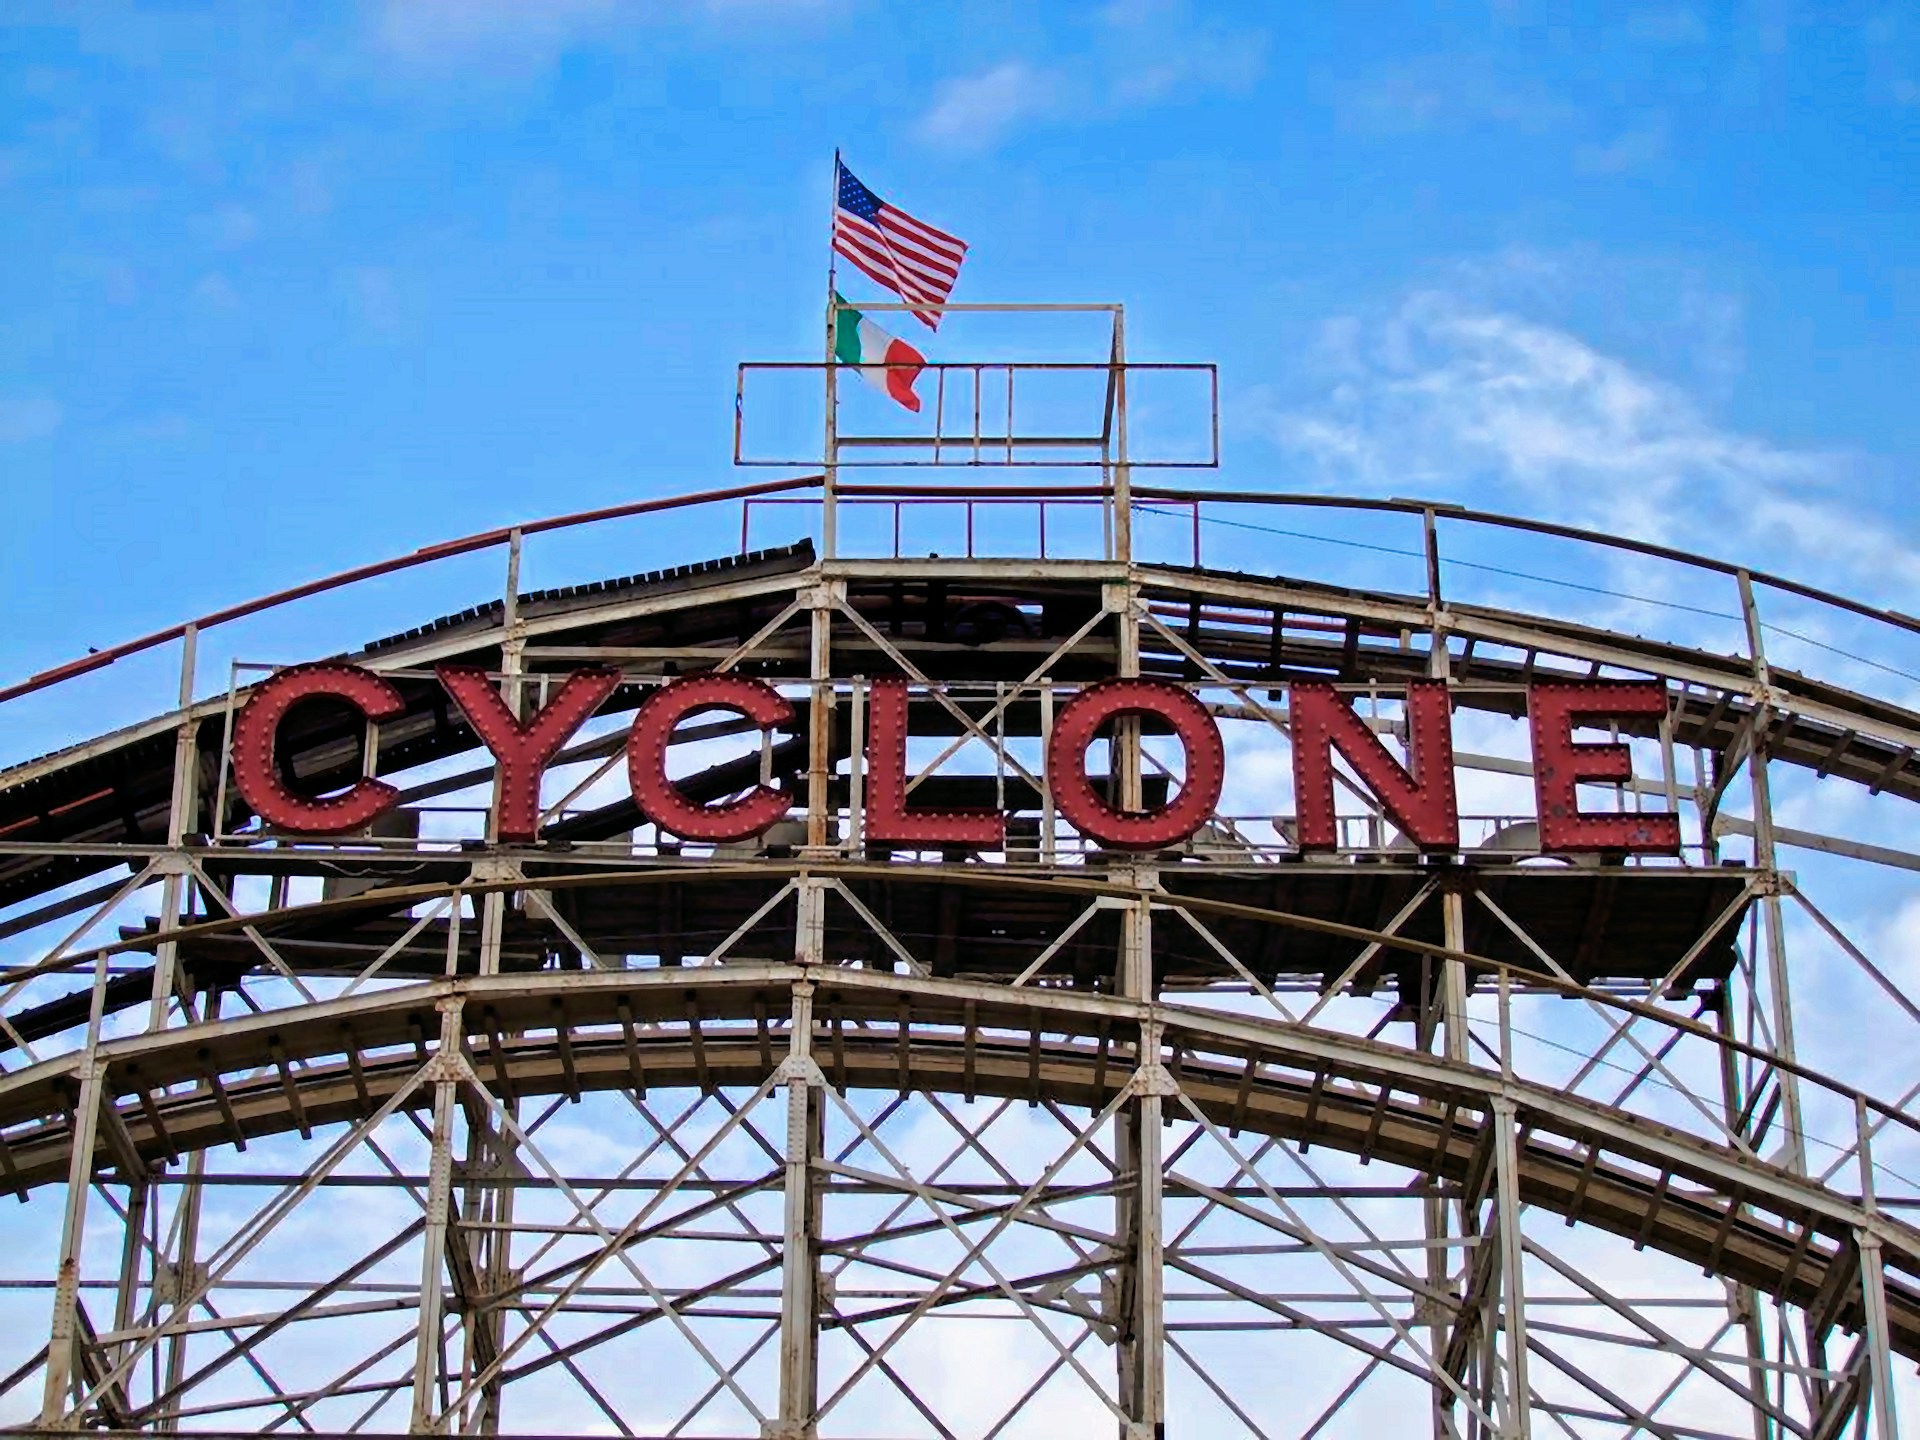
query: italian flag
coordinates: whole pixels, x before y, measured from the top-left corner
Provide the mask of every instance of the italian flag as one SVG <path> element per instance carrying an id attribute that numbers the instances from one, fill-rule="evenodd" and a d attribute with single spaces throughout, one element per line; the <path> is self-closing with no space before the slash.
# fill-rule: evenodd
<path id="1" fill-rule="evenodd" d="M 918 414 L 922 404 L 913 387 L 926 363 L 924 356 L 909 344 L 893 336 L 835 294 L 834 358 L 838 363 L 858 367 L 864 379 L 910 411 Z"/>

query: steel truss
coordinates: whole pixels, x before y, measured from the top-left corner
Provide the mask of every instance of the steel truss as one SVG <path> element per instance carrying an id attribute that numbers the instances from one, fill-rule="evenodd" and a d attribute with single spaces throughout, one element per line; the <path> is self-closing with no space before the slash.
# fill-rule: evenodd
<path id="1" fill-rule="evenodd" d="M 41 1316 L 0 1341 L 0 1414 L 19 1431 L 728 1435 L 1251 1434 L 1894 1436 L 1897 1389 L 1920 1358 L 1920 1133 L 1907 1111 L 1798 1059 L 1788 937 L 1817 934 L 1916 1021 L 1899 980 L 1776 863 L 1771 777 L 1797 766 L 1920 797 L 1920 716 L 1767 665 L 1751 575 L 1736 574 L 1750 644 L 1735 658 L 1443 597 L 1437 549 L 1424 596 L 1146 563 L 1125 550 L 1135 504 L 1107 489 L 1109 556 L 902 561 L 791 550 L 568 592 L 522 593 L 520 531 L 499 601 L 353 655 L 408 694 L 408 715 L 369 730 L 321 716 L 289 737 L 288 772 L 318 790 L 375 772 L 405 787 L 407 824 L 330 842 L 264 833 L 226 777 L 232 709 L 269 666 L 240 664 L 222 694 L 198 693 L 199 627 L 187 627 L 177 709 L 1 775 L 0 900 L 33 953 L 0 976 L 0 1185 L 20 1195 L 8 1314 Z M 1340 856 L 1301 857 L 1283 815 L 1227 812 L 1181 849 L 1136 857 L 1100 852 L 1059 822 L 1038 758 L 1060 701 L 1113 673 L 1187 684 L 1247 747 L 1287 745 L 1286 681 L 1331 677 L 1393 738 L 1397 683 L 1444 679 L 1462 713 L 1512 717 L 1527 676 L 1640 675 L 1668 682 L 1670 713 L 1635 739 L 1641 769 L 1611 803 L 1684 814 L 1689 848 L 1677 861 L 1544 865 L 1523 848 L 1422 861 L 1348 775 Z M 649 678 L 703 667 L 766 677 L 796 701 L 795 734 L 713 759 L 743 728 L 709 723 L 687 790 L 716 799 L 771 777 L 796 797 L 791 817 L 756 846 L 678 845 L 616 794 L 623 718 Z M 575 664 L 614 664 L 628 682 L 556 763 L 537 844 L 501 845 L 470 803 L 494 781 L 471 732 L 425 699 L 433 664 L 481 663 L 524 714 Z M 873 676 L 910 683 L 913 804 L 998 803 L 1013 815 L 1004 853 L 940 854 L 876 845 L 862 832 L 865 705 Z M 1136 809 L 1181 781 L 1179 758 L 1133 724 L 1112 736 L 1103 783 Z M 1793 841 L 1901 865 L 1897 851 L 1793 831 Z M 1514 756 L 1461 754 L 1463 768 L 1525 775 Z"/>

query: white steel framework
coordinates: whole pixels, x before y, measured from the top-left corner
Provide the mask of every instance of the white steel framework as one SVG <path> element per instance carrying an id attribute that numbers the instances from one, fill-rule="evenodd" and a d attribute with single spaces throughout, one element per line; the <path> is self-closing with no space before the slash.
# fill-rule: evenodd
<path id="1" fill-rule="evenodd" d="M 0 771 L 0 1188 L 18 1195 L 0 1294 L 0 1419 L 12 1432 L 612 1434 L 658 1436 L 1364 1435 L 1890 1437 L 1920 1350 L 1920 1068 L 1873 1048 L 1817 1058 L 1796 1043 L 1796 986 L 1874 995 L 1873 1025 L 1920 1023 L 1904 969 L 1844 917 L 1895 911 L 1915 859 L 1897 829 L 1920 788 L 1920 716 L 1896 700 L 1768 658 L 1817 606 L 1837 654 L 1887 671 L 1920 624 L 1736 566 L 1451 506 L 1142 488 L 1128 474 L 1125 361 L 1117 312 L 1096 485 L 974 492 L 841 483 L 831 430 L 825 474 L 479 536 L 183 626 L 13 688 L 16 708 L 171 645 L 178 689 L 146 720 Z M 1142 856 L 1103 851 L 1060 819 L 1040 759 L 1059 704 L 1109 675 L 1171 679 L 1208 706 L 1245 774 L 1288 754 L 1287 682 L 1331 679 L 1397 744 L 1408 679 L 1441 679 L 1485 746 L 1459 750 L 1462 783 L 1500 802 L 1529 766 L 1502 738 L 1534 678 L 1657 678 L 1670 707 L 1631 740 L 1636 771 L 1595 803 L 1683 817 L 1679 857 L 1544 857 L 1524 812 L 1470 813 L 1461 857 L 1421 857 L 1348 774 L 1337 854 L 1301 854 L 1283 796 L 1230 788 L 1219 815 L 1184 845 Z M 509 556 L 498 599 L 352 653 L 409 697 L 405 716 L 373 727 L 319 715 L 290 739 L 286 773 L 315 790 L 374 773 L 402 787 L 404 806 L 367 833 L 320 841 L 263 828 L 233 787 L 225 760 L 235 706 L 288 655 L 209 650 L 222 626 L 491 547 Z M 794 805 L 759 842 L 702 847 L 659 832 L 615 784 L 638 686 L 700 669 L 759 675 L 795 702 L 792 735 L 749 743 L 725 720 L 687 728 L 683 787 L 713 800 L 774 779 Z M 493 773 L 472 731 L 429 699 L 434 664 L 482 664 L 522 713 L 578 664 L 613 665 L 626 682 L 548 773 L 539 840 L 504 845 L 485 819 Z M 568 589 L 528 590 L 529 538 L 762 504 L 773 496 L 824 540 Z M 1454 579 L 1547 544 L 1571 546 L 1583 589 L 1618 558 L 1679 568 L 1697 635 L 1665 638 L 1456 593 Z M 876 677 L 909 684 L 914 804 L 996 804 L 1011 816 L 1003 850 L 967 853 L 875 844 L 863 829 L 864 726 Z M 945 559 L 850 543 L 853 506 L 986 504 L 1097 506 L 1099 537 L 1078 554 L 994 540 Z M 1183 782 L 1179 756 L 1134 722 L 1117 727 L 1099 760 L 1120 806 L 1139 810 Z M 1300 541 L 1303 514 L 1351 549 L 1408 526 L 1415 586 L 1359 585 Z M 1878 798 L 1870 833 L 1775 823 L 1779 790 Z M 1266 564 L 1203 565 L 1192 523 L 1258 536 Z M 1783 847 L 1830 868 L 1834 901 L 1780 861 Z M 1169 519 L 1182 531 L 1170 561 L 1137 536 Z"/>

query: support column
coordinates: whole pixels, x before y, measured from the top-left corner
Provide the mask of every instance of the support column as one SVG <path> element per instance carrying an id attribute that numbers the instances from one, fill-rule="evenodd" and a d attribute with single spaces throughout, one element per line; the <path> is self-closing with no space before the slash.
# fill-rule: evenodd
<path id="1" fill-rule="evenodd" d="M 824 386 L 824 434 L 822 472 L 822 557 L 830 561 L 837 558 L 837 484 L 838 474 L 837 387 L 838 373 L 836 335 L 838 317 L 833 263 L 830 261 L 826 303 Z M 835 203 L 837 207 L 838 154 L 836 150 Z"/>
<path id="2" fill-rule="evenodd" d="M 823 1146 L 824 1110 L 819 1088 L 822 1078 L 811 1056 L 814 984 L 804 980 L 794 986 L 788 1056 L 782 1067 L 787 1099 L 784 1181 L 779 1418 L 763 1425 L 764 1440 L 815 1440 L 818 1399 L 818 1346 L 820 1302 L 819 1244 L 821 1205 L 815 1166 Z M 801 895 L 804 931 L 807 889 Z"/>
<path id="3" fill-rule="evenodd" d="M 166 1024 L 166 1012 L 176 987 L 178 944 L 169 934 L 178 927 L 187 868 L 183 842 L 197 812 L 199 791 L 198 724 L 190 717 L 197 662 L 197 626 L 189 623 L 184 631 L 182 664 L 178 695 L 183 718 L 176 731 L 167 843 L 170 852 L 162 861 L 164 878 L 158 920 L 160 939 L 156 949 L 148 1029 L 159 1030 Z"/>
<path id="4" fill-rule="evenodd" d="M 830 799 L 834 705 L 831 647 L 834 587 L 824 583 L 813 593 L 810 614 L 810 668 L 811 692 L 807 786 L 807 849 L 819 855 L 835 842 Z"/>
<path id="5" fill-rule="evenodd" d="M 1495 1143 L 1497 1220 L 1502 1286 L 1502 1332 L 1504 1340 L 1505 1384 L 1500 1388 L 1503 1440 L 1530 1440 L 1530 1397 L 1523 1274 L 1523 1239 L 1520 1223 L 1517 1140 L 1514 1101 L 1501 1095 L 1492 1102 Z"/>
<path id="6" fill-rule="evenodd" d="M 1141 1026 L 1132 1095 L 1115 1120 L 1115 1160 L 1120 1185 L 1116 1196 L 1115 1231 L 1121 1254 L 1111 1290 L 1119 1402 L 1127 1418 L 1121 1440 L 1157 1440 L 1165 1433 L 1164 1361 L 1162 1087 L 1149 1079 L 1160 1068 L 1160 1026 L 1150 1021 Z M 1150 1004 L 1155 1001 L 1150 902 L 1144 896 L 1124 909 L 1117 977 L 1120 995 Z M 1137 811 L 1143 807 L 1141 732 L 1137 716 L 1117 719 L 1109 752 L 1121 809 Z M 1115 618 L 1119 676 L 1132 679 L 1140 672 L 1140 625 L 1137 595 L 1130 576 L 1126 583 L 1106 586 L 1102 601 Z M 1114 533 L 1117 558 L 1130 559 L 1130 500 L 1126 480 L 1124 369 L 1116 370 L 1116 425 L 1120 449 L 1116 476 Z M 1148 865 L 1114 871 L 1144 892 L 1157 888 L 1157 872 Z M 1124 365 L 1123 323 L 1116 313 L 1113 351 L 1116 368 Z"/>
<path id="7" fill-rule="evenodd" d="M 1891 1334 L 1887 1309 L 1881 1239 L 1877 1234 L 1863 1225 L 1855 1230 L 1862 1296 L 1862 1343 L 1868 1347 L 1868 1392 L 1877 1440 L 1895 1440 L 1898 1430 L 1892 1376 Z M 1862 1202 L 1869 1217 L 1879 1215 L 1875 1168 L 1872 1153 L 1872 1127 L 1865 1097 L 1855 1096 L 1856 1153 Z"/>
<path id="8" fill-rule="evenodd" d="M 513 1281 L 511 1228 L 517 1187 L 511 1182 L 520 1168 L 516 1156 L 517 1144 L 510 1131 L 494 1126 L 485 1106 L 472 1102 L 465 1107 L 468 1128 L 467 1159 L 463 1166 L 464 1192 L 461 1213 L 478 1224 L 471 1236 L 451 1236 L 448 1258 L 465 1272 L 455 1276 L 460 1294 L 465 1345 L 462 1381 L 487 1370 L 504 1348 L 505 1312 L 490 1303 L 509 1289 Z M 503 1377 L 497 1373 L 485 1383 L 459 1421 L 463 1434 L 497 1436 L 501 1422 Z"/>
<path id="9" fill-rule="evenodd" d="M 1778 869 L 1776 859 L 1768 775 L 1768 740 L 1756 733 L 1750 761 L 1755 822 L 1754 835 L 1756 866 L 1763 871 L 1762 926 L 1766 953 L 1774 1054 L 1789 1062 L 1797 1059 Z M 1780 1162 L 1797 1174 L 1807 1174 L 1804 1127 L 1798 1076 L 1775 1068 L 1773 1074 L 1782 1092 L 1782 1114 L 1787 1141 Z"/>
<path id="10" fill-rule="evenodd" d="M 185 1183 L 179 1188 L 177 1219 L 178 1243 L 175 1255 L 163 1271 L 156 1266 L 156 1301 L 173 1303 L 197 1290 L 204 1271 L 197 1257 L 204 1188 L 200 1182 L 206 1171 L 207 1150 L 195 1147 L 185 1158 Z M 174 1433 L 179 1429 L 180 1389 L 185 1378 L 190 1334 L 177 1332 L 165 1339 L 161 1394 L 164 1398 L 152 1418 L 152 1428 L 158 1433 Z M 221 993 L 212 986 L 205 991 L 204 1020 L 211 1025 L 220 1019 Z"/>
<path id="11" fill-rule="evenodd" d="M 1869 1384 L 1874 1432 L 1878 1440 L 1896 1440 L 1899 1433 L 1892 1380 L 1889 1329 L 1880 1238 L 1862 1228 L 1856 1234 L 1860 1263 L 1864 1322 L 1862 1342 L 1868 1346 Z"/>
<path id="12" fill-rule="evenodd" d="M 452 1175 L 451 1134 L 441 1141 L 440 1092 L 436 1089 L 435 1160 L 444 1152 L 448 1170 L 448 1201 L 442 1204 L 429 1195 L 429 1229 L 437 1209 L 442 1217 L 439 1246 L 428 1250 L 425 1265 L 436 1265 L 440 1256 L 462 1267 L 467 1284 L 456 1286 L 462 1291 L 463 1371 L 467 1376 L 488 1369 L 504 1344 L 505 1313 L 487 1305 L 512 1282 L 512 1222 L 517 1189 L 512 1183 L 517 1145 L 509 1130 L 494 1127 L 483 1106 L 467 1108 L 468 1133 L 462 1214 L 478 1224 L 471 1236 L 447 1235 Z M 502 607 L 502 697 L 511 714 L 526 719 L 528 687 L 525 671 L 526 626 L 518 611 L 525 536 L 517 526 L 509 534 Z M 480 931 L 475 970 L 483 976 L 500 974 L 510 891 L 490 890 L 479 895 L 476 906 Z M 496 1372 L 457 1420 L 463 1434 L 499 1434 L 505 1379 Z M 477 882 L 524 878 L 515 861 L 477 861 L 469 874 Z M 455 893 L 449 917 L 448 977 L 459 971 L 460 895 Z M 451 1055 L 463 1042 L 457 1004 L 453 1014 L 453 1049 L 448 1048 L 445 1014 L 441 1048 Z M 489 844 L 497 844 L 498 811 L 490 806 L 486 833 Z M 519 1111 L 517 1097 L 502 1094 L 498 1101 L 517 1122 Z M 416 1430 L 419 1426 L 420 1374 L 416 1371 Z"/>
<path id="13" fill-rule="evenodd" d="M 1765 696 L 1770 685 L 1770 669 L 1765 657 L 1764 638 L 1750 576 L 1742 569 L 1737 577 L 1757 695 L 1748 765 L 1752 789 L 1755 865 L 1763 874 L 1762 920 L 1767 953 L 1774 1054 L 1790 1062 L 1796 1059 L 1793 1022 L 1768 772 L 1771 707 Z M 1775 1069 L 1775 1080 L 1782 1092 L 1782 1114 L 1788 1136 L 1783 1162 L 1798 1175 L 1808 1173 L 1798 1077 Z"/>
<path id="14" fill-rule="evenodd" d="M 419 1298 L 410 1434 L 440 1433 L 445 1426 L 435 1419 L 442 1366 L 441 1332 L 445 1289 L 444 1270 L 452 1186 L 452 1132 L 460 1071 L 458 1059 L 463 1042 L 460 999 L 441 1000 L 441 1029 L 439 1043 L 433 1059 L 434 1111 Z"/>
<path id="15" fill-rule="evenodd" d="M 1770 1372 L 1766 1364 L 1766 1341 L 1758 1291 L 1750 1284 L 1727 1282 L 1726 1289 L 1730 1317 L 1740 1328 L 1743 1334 L 1749 1390 L 1763 1402 L 1771 1399 Z M 1745 1110 L 1745 1098 L 1741 1092 L 1736 1052 L 1724 1045 L 1719 1049 L 1724 1123 L 1731 1129 L 1739 1125 Z M 1723 1039 L 1733 1039 L 1731 981 L 1720 982 L 1709 1005 L 1715 1031 Z M 1754 1440 L 1770 1440 L 1771 1424 L 1761 1404 L 1749 1407 Z"/>
<path id="16" fill-rule="evenodd" d="M 1112 387 L 1114 402 L 1113 429 L 1114 448 L 1112 473 L 1113 491 L 1112 558 L 1130 564 L 1132 560 L 1131 496 L 1128 431 L 1127 375 L 1125 353 L 1124 310 L 1116 305 L 1114 310 L 1111 349 Z M 1138 673 L 1123 667 L 1122 674 Z"/>
<path id="17" fill-rule="evenodd" d="M 74 1117 L 61 1252 L 53 1301 L 40 1425 L 48 1429 L 79 1429 L 81 1416 L 68 1413 L 69 1390 L 78 1359 L 80 1263 L 98 1132 L 98 1112 L 104 1088 L 105 1065 L 91 1049 L 81 1063 L 79 1092 Z"/>
<path id="18" fill-rule="evenodd" d="M 1423 1213 L 1427 1283 L 1433 1292 L 1465 1297 L 1475 1253 L 1464 1245 L 1460 1249 L 1460 1276 L 1454 1274 L 1454 1237 L 1469 1237 L 1475 1229 L 1477 1204 L 1472 1197 L 1449 1201 L 1444 1184 L 1435 1178 L 1423 1187 Z M 1468 1053 L 1465 968 L 1462 962 L 1446 958 L 1442 964 L 1418 1041 L 1422 1049 L 1437 1048 L 1448 1060 L 1466 1064 Z M 1464 950 L 1464 894 L 1451 884 L 1441 891 L 1443 942 L 1449 949 Z M 1431 1384 L 1432 1432 L 1436 1440 L 1448 1440 L 1456 1434 L 1452 1413 L 1455 1395 L 1435 1374 Z M 1428 1302 L 1428 1344 L 1434 1366 L 1443 1365 L 1457 1317 Z"/>
<path id="19" fill-rule="evenodd" d="M 131 1331 L 140 1318 L 139 1299 L 143 1276 L 152 1277 L 157 1267 L 157 1240 L 148 1235 L 150 1220 L 157 1210 L 158 1194 L 151 1174 L 129 1177 L 127 1206 L 122 1229 L 122 1253 L 114 1314 L 113 1329 L 124 1334 Z M 108 1360 L 108 1369 L 133 1348 L 133 1340 L 119 1342 Z M 128 1381 L 123 1379 L 116 1387 L 116 1400 L 124 1404 Z"/>
<path id="20" fill-rule="evenodd" d="M 1116 1156 L 1120 1185 L 1116 1207 L 1116 1233 L 1123 1256 L 1114 1290 L 1113 1318 L 1116 1327 L 1119 1401 L 1127 1417 L 1121 1440 L 1161 1440 L 1165 1431 L 1165 1393 L 1163 1171 L 1164 1097 L 1171 1084 L 1160 1058 L 1162 1035 L 1160 1024 L 1149 1020 L 1141 1025 L 1130 1099 L 1117 1117 Z M 1121 993 L 1131 999 L 1154 1000 L 1150 901 L 1142 897 L 1122 912 Z M 1154 889 L 1158 877 L 1150 867 L 1139 867 L 1130 877 L 1141 889 Z"/>

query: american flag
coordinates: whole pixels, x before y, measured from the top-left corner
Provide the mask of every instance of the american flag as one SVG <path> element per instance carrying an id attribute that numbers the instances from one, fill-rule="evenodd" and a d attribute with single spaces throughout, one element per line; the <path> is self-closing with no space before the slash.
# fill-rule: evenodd
<path id="1" fill-rule="evenodd" d="M 951 292 L 967 249 L 964 242 L 917 219 L 881 200 L 837 160 L 837 186 L 833 225 L 833 248 L 876 282 L 898 293 L 909 305 L 941 306 Z M 936 330 L 942 316 L 936 308 L 911 312 Z"/>

